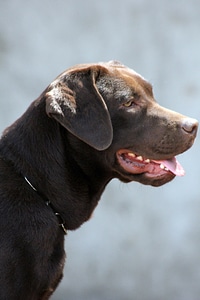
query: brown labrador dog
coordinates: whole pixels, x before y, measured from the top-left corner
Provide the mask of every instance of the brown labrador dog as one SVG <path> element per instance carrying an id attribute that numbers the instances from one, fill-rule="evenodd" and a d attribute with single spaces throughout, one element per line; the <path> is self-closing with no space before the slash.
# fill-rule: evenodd
<path id="1" fill-rule="evenodd" d="M 42 300 L 49 299 L 62 277 L 65 258 L 64 245 L 64 236 L 67 230 L 73 230 L 89 219 L 101 196 L 108 182 L 113 178 L 117 178 L 124 182 L 137 181 L 141 183 L 156 186 L 163 185 L 171 180 L 177 175 L 183 175 L 183 169 L 177 161 L 175 155 L 182 153 L 192 146 L 197 132 L 198 125 L 197 121 L 159 106 L 154 99 L 151 85 L 138 74 L 117 62 L 95 64 L 79 65 L 64 72 L 51 83 L 38 99 L 33 102 L 25 113 L 13 124 L 4 131 L 0 143 L 0 300 Z"/>

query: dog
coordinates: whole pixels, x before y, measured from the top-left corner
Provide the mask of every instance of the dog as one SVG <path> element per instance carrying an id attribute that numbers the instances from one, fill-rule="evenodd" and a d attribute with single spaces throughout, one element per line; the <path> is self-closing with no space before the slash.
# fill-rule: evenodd
<path id="1" fill-rule="evenodd" d="M 170 181 L 176 176 L 184 176 L 184 170 L 175 157 L 191 147 L 197 133 L 198 121 L 162 107 L 155 101 L 151 84 L 134 71 L 118 62 L 112 61 L 107 63 L 87 64 L 74 66 L 58 76 L 30 106 L 22 116 L 3 132 L 0 143 L 0 300 L 46 300 L 50 297 L 61 280 L 65 261 L 64 238 L 68 230 L 74 230 L 89 219 L 99 200 L 106 186 L 114 177 L 126 183 L 136 181 L 147 185 L 160 186 Z"/>

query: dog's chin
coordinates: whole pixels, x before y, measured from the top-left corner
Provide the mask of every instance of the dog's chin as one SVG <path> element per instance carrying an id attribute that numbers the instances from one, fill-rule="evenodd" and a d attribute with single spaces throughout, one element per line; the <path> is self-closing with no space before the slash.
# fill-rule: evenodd
<path id="1" fill-rule="evenodd" d="M 118 175 L 119 180 L 120 180 L 125 183 L 128 183 L 133 181 L 138 182 L 145 185 L 150 185 L 156 187 L 162 186 L 163 185 L 169 182 L 175 178 L 175 175 L 170 172 L 169 172 L 165 174 L 154 176 L 150 175 L 147 173 L 137 174 L 133 174 L 122 172 L 118 172 L 119 177 Z"/>
<path id="2" fill-rule="evenodd" d="M 169 182 L 174 179 L 176 175 L 175 175 L 169 171 L 164 171 L 159 174 L 154 175 L 147 172 L 143 173 L 135 174 L 129 173 L 124 170 L 120 168 L 117 171 L 118 175 L 119 176 L 117 176 L 119 180 L 125 183 L 128 183 L 133 181 L 138 182 L 145 185 L 150 185 L 156 187 L 162 186 L 163 185 Z"/>
<path id="3" fill-rule="evenodd" d="M 184 171 L 180 165 L 175 158 L 168 160 L 163 160 L 161 161 L 146 159 L 133 153 L 128 150 L 121 150 L 117 152 L 117 169 L 118 177 L 121 181 L 126 182 L 136 181 L 146 185 L 156 186 L 160 186 L 170 181 L 177 175 L 182 176 L 184 175 Z"/>

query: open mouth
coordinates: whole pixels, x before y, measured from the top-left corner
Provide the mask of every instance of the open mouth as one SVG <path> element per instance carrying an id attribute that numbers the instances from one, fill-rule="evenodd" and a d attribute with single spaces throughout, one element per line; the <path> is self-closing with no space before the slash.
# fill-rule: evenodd
<path id="1" fill-rule="evenodd" d="M 156 176 L 160 176 L 170 172 L 176 176 L 184 176 L 185 172 L 183 168 L 174 156 L 170 159 L 164 160 L 153 160 L 146 158 L 143 157 L 134 153 L 129 150 L 125 149 L 124 149 L 117 151 L 117 155 L 118 161 L 122 168 L 129 173 L 133 174 L 137 174 L 146 173 L 149 175 Z"/>

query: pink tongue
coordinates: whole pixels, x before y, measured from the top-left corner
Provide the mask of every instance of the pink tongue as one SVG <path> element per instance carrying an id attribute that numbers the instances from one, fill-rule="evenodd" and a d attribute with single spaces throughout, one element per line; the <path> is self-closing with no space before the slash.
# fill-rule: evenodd
<path id="1" fill-rule="evenodd" d="M 185 172 L 183 168 L 180 163 L 179 163 L 175 157 L 169 160 L 158 160 L 160 161 L 152 160 L 155 162 L 161 164 L 161 163 L 173 173 L 174 175 L 179 176 L 184 176 Z"/>

